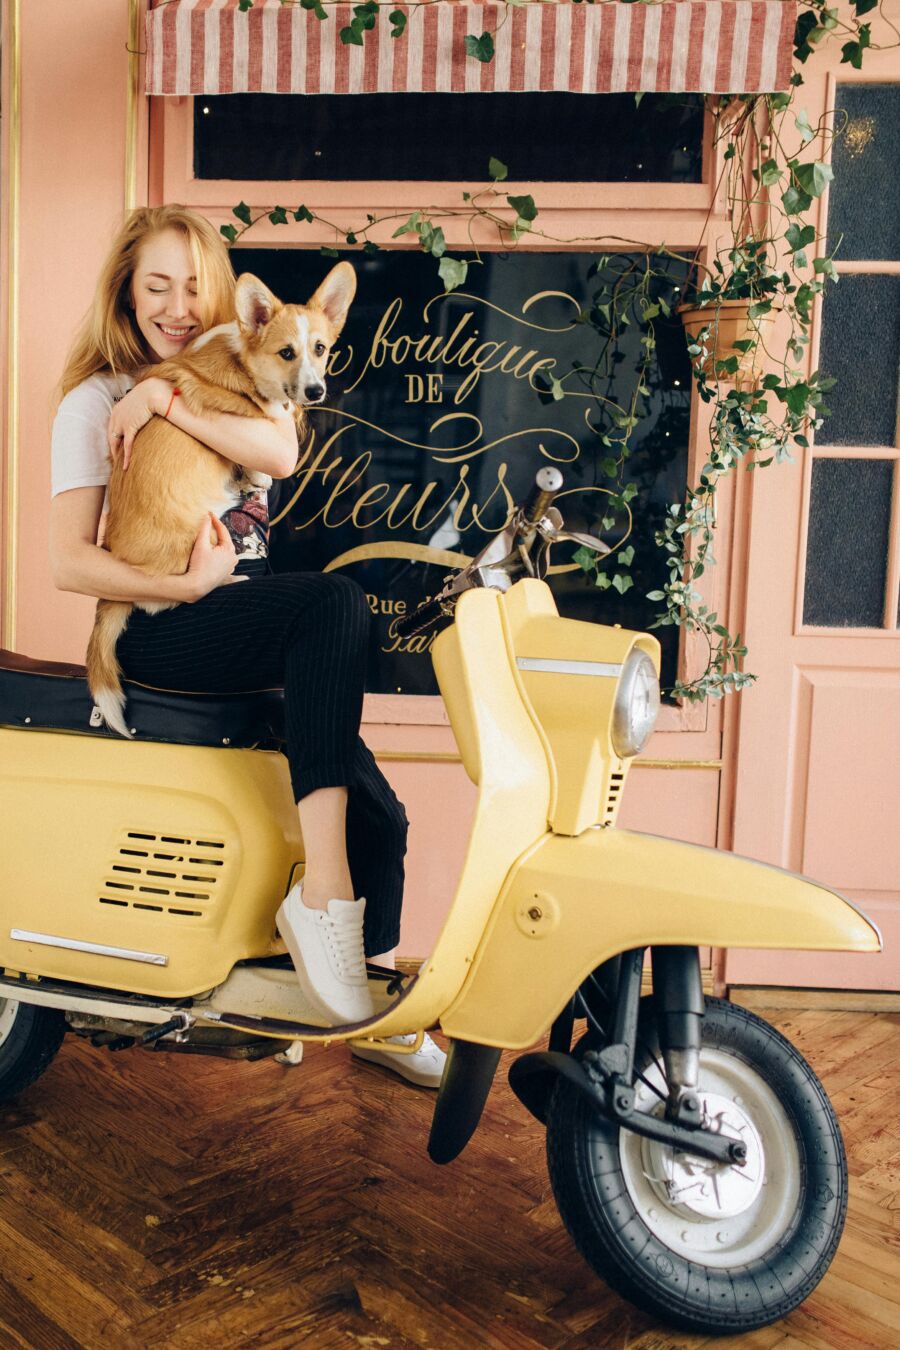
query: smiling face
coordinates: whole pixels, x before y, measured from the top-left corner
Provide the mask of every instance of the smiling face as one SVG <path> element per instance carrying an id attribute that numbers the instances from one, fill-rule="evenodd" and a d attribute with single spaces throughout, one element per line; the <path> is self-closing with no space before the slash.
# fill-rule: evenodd
<path id="1" fill-rule="evenodd" d="M 304 406 L 320 403 L 325 397 L 325 369 L 330 351 L 342 328 L 355 290 L 355 273 L 348 263 L 340 263 L 330 272 L 307 305 L 281 304 L 253 274 L 244 274 L 238 279 L 235 296 L 239 327 L 247 345 L 245 360 L 252 373 L 257 389 L 267 398 L 280 401 L 287 399 Z"/>
<path id="2" fill-rule="evenodd" d="M 194 265 L 187 237 L 184 233 L 170 228 L 150 236 L 140 246 L 130 288 L 130 297 L 136 324 L 153 360 L 165 360 L 179 355 L 190 340 L 202 331 Z"/>

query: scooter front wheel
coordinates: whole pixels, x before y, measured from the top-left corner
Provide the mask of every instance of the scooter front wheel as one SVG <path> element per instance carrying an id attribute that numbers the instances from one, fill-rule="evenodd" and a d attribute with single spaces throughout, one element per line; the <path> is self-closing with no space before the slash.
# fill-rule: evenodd
<path id="1" fill-rule="evenodd" d="M 12 1099 L 29 1086 L 46 1070 L 58 1051 L 65 1034 L 66 1022 L 60 1010 L 46 1008 L 10 999 L 0 999 L 0 1103 Z"/>
<path id="2" fill-rule="evenodd" d="M 598 1273 L 624 1297 L 672 1325 L 710 1335 L 749 1332 L 785 1316 L 813 1291 L 831 1262 L 843 1229 L 847 1199 L 846 1159 L 837 1122 L 822 1085 L 798 1051 L 767 1023 L 735 1005 L 709 999 L 703 1021 L 698 1094 L 707 1126 L 745 1141 L 748 1155 L 745 1166 L 715 1164 L 646 1139 L 602 1119 L 567 1080 L 558 1080 L 549 1109 L 547 1142 L 550 1177 L 559 1210 L 579 1250 Z M 649 1012 L 642 1016 L 642 1037 L 647 1049 L 637 1063 L 636 1107 L 662 1115 L 666 1085 Z"/>

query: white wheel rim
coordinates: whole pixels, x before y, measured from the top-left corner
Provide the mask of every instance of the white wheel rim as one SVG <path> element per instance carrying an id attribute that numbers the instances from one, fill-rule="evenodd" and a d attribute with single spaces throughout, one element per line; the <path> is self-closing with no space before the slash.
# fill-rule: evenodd
<path id="1" fill-rule="evenodd" d="M 781 1102 L 756 1069 L 720 1050 L 701 1050 L 698 1098 L 707 1117 L 718 1122 L 723 1132 L 742 1139 L 748 1146 L 747 1168 L 705 1162 L 621 1128 L 618 1148 L 626 1187 L 643 1222 L 656 1237 L 679 1256 L 710 1267 L 729 1268 L 754 1260 L 773 1248 L 791 1226 L 800 1200 L 801 1164 L 794 1128 Z M 646 1083 L 636 1084 L 635 1108 L 662 1115 L 664 1104 Z M 666 1091 L 661 1065 L 652 1062 L 643 1075 L 657 1088 Z"/>
<path id="2" fill-rule="evenodd" d="M 19 1002 L 7 999 L 0 999 L 0 1047 L 4 1044 L 13 1028 L 19 1009 Z"/>

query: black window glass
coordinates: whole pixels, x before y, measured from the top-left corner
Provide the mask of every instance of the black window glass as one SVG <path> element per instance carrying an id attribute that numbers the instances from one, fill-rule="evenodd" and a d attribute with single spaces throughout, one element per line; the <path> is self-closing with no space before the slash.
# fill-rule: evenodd
<path id="1" fill-rule="evenodd" d="M 898 366 L 900 362 L 900 276 L 842 274 L 837 285 L 828 286 L 824 300 L 822 337 L 819 362 L 822 372 L 839 380 L 825 398 L 831 413 L 817 434 L 818 443 L 832 445 L 895 445 L 897 432 Z"/>
<path id="2" fill-rule="evenodd" d="M 485 180 L 492 155 L 508 165 L 511 177 L 533 181 L 638 181 L 699 182 L 701 177 L 703 109 L 700 95 L 646 95 L 636 107 L 633 95 L 515 94 L 413 94 L 291 95 L 245 94 L 198 97 L 194 101 L 194 174 L 199 179 L 277 180 L 463 180 L 467 183 Z"/>
<path id="3" fill-rule="evenodd" d="M 838 86 L 835 113 L 837 128 L 846 119 L 844 131 L 834 142 L 832 160 L 835 177 L 829 192 L 828 229 L 829 249 L 839 247 L 839 258 L 892 260 L 900 258 L 900 84 L 846 84 Z"/>
<path id="4" fill-rule="evenodd" d="M 804 623 L 832 627 L 882 627 L 886 578 L 893 468 L 891 461 L 877 460 L 820 458 L 813 461 L 804 598 Z"/>
<path id="5" fill-rule="evenodd" d="M 326 406 L 309 413 L 311 431 L 294 476 L 280 485 L 273 506 L 272 560 L 276 571 L 339 568 L 362 584 L 375 615 L 368 680 L 369 692 L 436 693 L 427 638 L 400 645 L 390 632 L 393 621 L 439 589 L 457 557 L 476 554 L 506 521 L 510 502 L 523 499 L 539 467 L 556 462 L 570 494 L 559 502 L 569 527 L 601 533 L 611 546 L 625 538 L 629 514 L 609 509 L 610 479 L 602 467 L 611 450 L 600 442 L 601 409 L 590 392 L 628 403 L 636 384 L 641 329 L 632 321 L 608 369 L 592 376 L 599 349 L 597 332 L 576 319 L 601 288 L 593 256 L 573 253 L 484 254 L 482 266 L 472 265 L 464 289 L 445 296 L 432 258 L 417 252 L 384 251 L 371 257 L 348 252 L 358 274 L 358 295 L 332 358 Z M 668 502 L 682 499 L 685 490 L 691 379 L 683 332 L 677 319 L 657 326 L 658 356 L 649 375 L 648 413 L 637 430 L 625 480 L 635 482 L 632 583 L 624 592 L 596 587 L 579 568 L 551 576 L 551 585 L 563 615 L 640 629 L 647 626 L 658 608 L 644 597 L 667 580 L 664 554 L 653 542 Z M 252 270 L 286 301 L 305 302 L 333 264 L 313 250 L 238 249 L 232 254 L 236 270 Z M 660 629 L 664 652 L 663 681 L 671 685 L 676 675 L 678 631 Z M 555 400 L 546 392 L 547 361 L 569 389 L 573 396 Z M 655 291 L 676 300 L 683 269 Z M 554 565 L 572 564 L 574 544 L 554 548 Z"/>

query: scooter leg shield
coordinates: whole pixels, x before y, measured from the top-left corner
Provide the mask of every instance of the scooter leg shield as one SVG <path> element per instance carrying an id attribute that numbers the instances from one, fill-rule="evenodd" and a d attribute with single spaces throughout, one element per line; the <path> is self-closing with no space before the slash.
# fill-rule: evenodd
<path id="1" fill-rule="evenodd" d="M 462 990 L 440 1022 L 447 1035 L 508 1048 L 526 1048 L 542 1037 L 588 974 L 614 955 L 637 947 L 668 946 L 867 951 L 880 951 L 880 936 L 875 926 L 846 899 L 830 889 L 794 874 L 725 852 L 643 834 L 613 829 L 591 829 L 576 837 L 547 835 L 513 870 L 494 909 Z"/>

